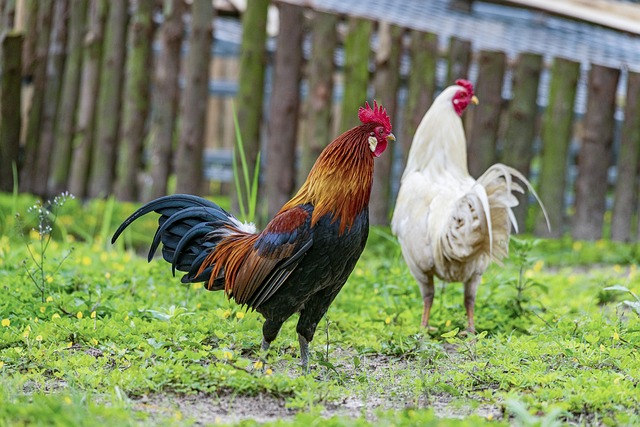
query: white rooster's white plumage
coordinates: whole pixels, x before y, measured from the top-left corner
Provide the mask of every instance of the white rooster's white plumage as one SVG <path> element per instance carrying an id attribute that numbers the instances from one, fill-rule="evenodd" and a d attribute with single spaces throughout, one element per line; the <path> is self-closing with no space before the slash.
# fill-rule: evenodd
<path id="1" fill-rule="evenodd" d="M 415 134 L 404 171 L 392 221 L 392 230 L 399 240 L 403 254 L 412 274 L 419 283 L 424 302 L 422 325 L 427 326 L 434 293 L 433 275 L 447 282 L 463 282 L 465 287 L 465 305 L 468 317 L 468 328 L 472 333 L 475 329 L 473 315 L 476 291 L 482 275 L 492 260 L 499 261 L 508 255 L 508 244 L 512 224 L 517 233 L 517 224 L 512 210 L 518 203 L 513 191 L 524 192 L 522 188 L 513 178 L 523 183 L 535 194 L 526 178 L 517 170 L 501 164 L 492 165 L 477 181 L 468 174 L 466 140 L 460 115 L 469 102 L 476 102 L 471 84 L 465 81 L 449 87 L 440 94 L 422 120 Z M 466 99 L 457 113 L 454 107 L 461 98 Z"/>

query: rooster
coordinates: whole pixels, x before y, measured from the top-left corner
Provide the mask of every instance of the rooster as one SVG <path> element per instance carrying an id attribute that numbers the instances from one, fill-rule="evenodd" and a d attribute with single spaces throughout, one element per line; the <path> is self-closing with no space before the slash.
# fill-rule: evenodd
<path id="1" fill-rule="evenodd" d="M 368 205 L 372 186 L 374 159 L 382 154 L 390 141 L 395 141 L 390 120 L 385 109 L 374 101 L 373 108 L 367 104 L 359 109 L 359 118 L 362 124 L 341 134 L 323 150 L 302 186 L 295 196 L 283 206 L 261 233 L 251 224 L 243 223 L 214 203 L 193 195 L 176 195 L 161 197 L 143 206 L 122 223 L 112 238 L 112 244 L 129 224 L 141 216 L 153 211 L 160 214 L 159 223 L 148 254 L 150 262 L 161 242 L 163 258 L 171 264 L 174 275 L 176 269 L 187 273 L 182 278 L 182 283 L 205 282 L 209 291 L 222 290 L 237 303 L 264 315 L 262 351 L 266 352 L 285 321 L 296 312 L 300 313 L 297 329 L 303 371 L 309 371 L 309 346 L 318 324 L 350 275 L 365 246 L 369 230 Z"/>
<path id="2" fill-rule="evenodd" d="M 464 282 L 464 303 L 467 315 L 469 333 L 475 333 L 474 312 L 476 292 L 482 276 L 492 260 L 499 261 L 508 255 L 509 238 L 512 225 L 517 233 L 517 223 L 511 209 L 519 204 L 513 192 L 524 192 L 523 187 L 513 180 L 518 179 L 538 198 L 527 179 L 518 171 L 502 164 L 494 164 L 477 180 L 470 176 L 467 165 L 466 141 L 461 116 L 469 104 L 477 104 L 478 100 L 469 81 L 461 79 L 441 93 L 424 116 L 414 136 L 398 194 L 391 225 L 393 233 L 398 237 L 404 258 L 419 285 L 423 301 L 422 327 L 427 327 L 434 296 L 434 275 L 446 282 Z"/>

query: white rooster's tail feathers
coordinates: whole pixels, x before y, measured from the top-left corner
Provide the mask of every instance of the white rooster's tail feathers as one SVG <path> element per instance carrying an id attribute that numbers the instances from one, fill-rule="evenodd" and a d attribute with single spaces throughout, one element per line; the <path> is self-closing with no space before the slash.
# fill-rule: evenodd
<path id="1" fill-rule="evenodd" d="M 499 262 L 508 255 L 509 238 L 512 226 L 518 233 L 518 224 L 512 209 L 519 204 L 514 192 L 524 193 L 524 189 L 520 182 L 532 193 L 540 205 L 546 218 L 546 211 L 537 194 L 525 176 L 516 170 L 503 164 L 494 164 L 480 177 L 470 191 L 456 202 L 447 230 L 436 245 L 440 247 L 435 252 L 450 260 L 462 261 L 479 252 L 484 252 L 493 260 Z"/>

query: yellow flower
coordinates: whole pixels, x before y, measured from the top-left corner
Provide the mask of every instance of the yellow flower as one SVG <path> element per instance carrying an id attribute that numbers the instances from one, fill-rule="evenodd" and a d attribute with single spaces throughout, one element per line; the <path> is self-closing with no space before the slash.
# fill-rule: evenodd
<path id="1" fill-rule="evenodd" d="M 494 416 L 492 415 L 494 414 L 490 413 L 486 416 L 486 418 L 488 421 L 492 421 Z"/>
<path id="2" fill-rule="evenodd" d="M 544 265 L 544 261 L 543 260 L 539 260 L 534 264 L 533 268 L 534 272 L 540 272 L 542 269 Z"/>
<path id="3" fill-rule="evenodd" d="M 199 282 L 195 283 L 192 284 L 192 289 L 196 290 L 201 288 L 203 287 L 203 283 Z"/>
<path id="4" fill-rule="evenodd" d="M 39 240 L 40 236 L 39 232 L 34 229 L 32 229 L 29 233 L 29 238 L 33 240 Z"/>
<path id="5" fill-rule="evenodd" d="M 29 330 L 25 330 L 22 335 L 24 338 L 28 338 L 30 333 L 30 331 Z"/>
<path id="6" fill-rule="evenodd" d="M 46 278 L 47 283 L 49 283 L 49 284 L 53 282 L 53 277 L 49 275 Z"/>
<path id="7" fill-rule="evenodd" d="M 91 319 L 95 319 L 96 317 L 96 311 L 92 311 L 90 315 Z"/>
<path id="8" fill-rule="evenodd" d="M 54 313 L 52 316 L 52 320 L 57 319 L 61 318 L 59 317 L 61 316 L 57 313 Z"/>
<path id="9" fill-rule="evenodd" d="M 73 342 L 68 342 L 67 345 L 68 348 L 71 348 L 73 346 Z"/>
<path id="10" fill-rule="evenodd" d="M 222 317 L 226 319 L 227 318 L 231 316 L 231 311 L 232 310 L 228 309 L 226 310 L 222 313 Z"/>
<path id="11" fill-rule="evenodd" d="M 45 306 L 41 306 L 39 310 L 40 310 L 41 313 L 44 313 L 46 309 L 46 308 Z"/>
<path id="12" fill-rule="evenodd" d="M 197 303 L 196 306 L 197 309 L 200 309 L 202 305 L 201 303 Z"/>
<path id="13" fill-rule="evenodd" d="M 244 312 L 237 312 L 236 314 L 236 318 L 239 319 L 239 320 L 244 318 L 245 314 Z"/>
<path id="14" fill-rule="evenodd" d="M 224 351 L 223 356 L 225 359 L 229 360 L 233 359 L 233 355 L 231 351 Z"/>
<path id="15" fill-rule="evenodd" d="M 82 263 L 84 266 L 88 266 L 92 264 L 92 260 L 88 256 L 84 256 L 82 259 Z"/>
<path id="16" fill-rule="evenodd" d="M 176 411 L 174 417 L 177 421 L 179 421 L 183 419 L 183 416 L 181 412 L 180 411 Z"/>
<path id="17" fill-rule="evenodd" d="M 622 272 L 622 268 L 619 264 L 615 264 L 613 268 L 614 272 L 618 273 Z"/>
<path id="18" fill-rule="evenodd" d="M 389 317 L 386 317 L 385 322 L 385 324 L 389 325 L 391 322 L 391 317 L 387 316 Z"/>
<path id="19" fill-rule="evenodd" d="M 110 272 L 106 272 L 105 275 L 105 277 L 107 280 L 111 278 L 111 276 Z"/>
<path id="20" fill-rule="evenodd" d="M 2 361 L 0 361 L 0 369 L 2 369 L 4 365 L 4 362 Z"/>
<path id="21" fill-rule="evenodd" d="M 269 368 L 265 371 L 265 375 L 272 375 L 273 372 L 271 368 Z"/>
<path id="22" fill-rule="evenodd" d="M 92 338 L 91 342 L 94 346 L 98 344 L 98 340 L 94 338 Z"/>
<path id="23" fill-rule="evenodd" d="M 64 398 L 64 402 L 69 405 L 72 403 L 72 399 L 68 396 L 65 396 Z"/>
<path id="24" fill-rule="evenodd" d="M 8 319 L 3 319 L 1 322 L 2 327 L 9 327 L 10 325 L 10 320 Z"/>
<path id="25" fill-rule="evenodd" d="M 52 296 L 48 296 L 46 299 L 46 302 L 51 302 L 53 301 L 53 297 Z"/>
<path id="26" fill-rule="evenodd" d="M 572 247 L 574 251 L 580 251 L 582 249 L 583 245 L 583 243 L 579 241 L 577 241 L 573 243 Z"/>
<path id="27" fill-rule="evenodd" d="M 41 342 L 43 339 L 42 335 L 38 335 L 35 339 L 37 340 L 35 341 Z"/>
<path id="28" fill-rule="evenodd" d="M 619 334 L 615 331 L 614 330 L 612 337 L 614 341 L 620 340 L 620 338 Z"/>
<path id="29" fill-rule="evenodd" d="M 449 320 L 446 320 L 445 325 L 445 327 L 449 327 L 451 324 L 452 323 L 451 320 L 447 319 Z"/>
<path id="30" fill-rule="evenodd" d="M 76 316 L 78 319 L 82 319 L 83 318 L 83 314 L 82 311 L 79 311 Z"/>
<path id="31" fill-rule="evenodd" d="M 255 370 L 256 369 L 262 369 L 263 367 L 263 362 L 261 361 L 256 361 L 253 366 Z"/>

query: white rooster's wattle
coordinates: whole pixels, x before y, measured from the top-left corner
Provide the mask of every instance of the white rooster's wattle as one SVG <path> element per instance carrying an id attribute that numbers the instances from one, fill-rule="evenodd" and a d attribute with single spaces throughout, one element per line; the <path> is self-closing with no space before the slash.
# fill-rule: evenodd
<path id="1" fill-rule="evenodd" d="M 424 304 L 422 326 L 427 327 L 434 294 L 434 275 L 446 282 L 464 282 L 464 302 L 468 319 L 468 332 L 475 332 L 474 316 L 475 296 L 483 274 L 492 260 L 499 261 L 508 255 L 509 238 L 512 225 L 517 233 L 517 223 L 511 209 L 519 203 L 513 191 L 524 192 L 522 187 L 514 178 L 521 182 L 537 197 L 526 178 L 518 171 L 502 164 L 493 164 L 477 181 L 468 173 L 466 142 L 461 116 L 469 104 L 478 102 L 473 92 L 473 86 L 469 81 L 461 79 L 440 94 L 422 119 L 413 139 L 398 195 L 391 225 L 393 233 L 398 237 L 404 257 L 412 274 L 419 284 Z"/>

